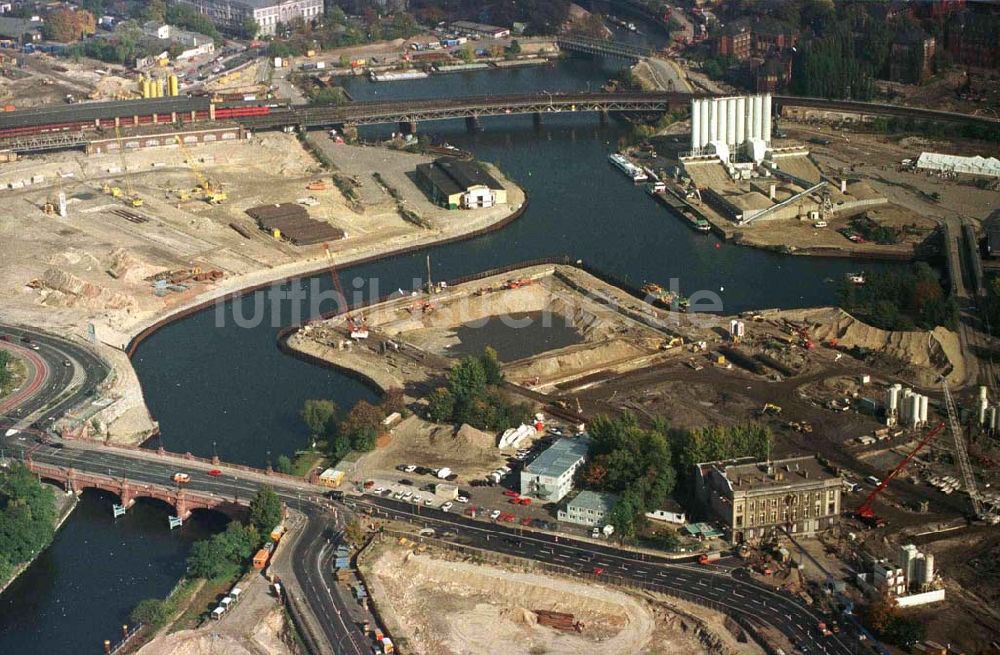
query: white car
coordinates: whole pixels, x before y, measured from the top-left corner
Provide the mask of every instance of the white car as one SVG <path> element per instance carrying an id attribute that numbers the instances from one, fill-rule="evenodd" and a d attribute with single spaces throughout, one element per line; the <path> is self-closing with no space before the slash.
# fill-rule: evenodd
<path id="1" fill-rule="evenodd" d="M 428 498 L 424 501 L 424 505 L 430 507 L 428 506 L 432 506 L 433 502 L 433 500 L 432 498 Z"/>
<path id="2" fill-rule="evenodd" d="M 501 514 L 502 513 L 498 510 L 493 510 L 495 511 L 491 512 L 490 517 L 494 521 L 498 519 Z"/>
<path id="3" fill-rule="evenodd" d="M 402 500 L 409 500 L 413 496 L 412 492 L 406 492 L 402 494 Z"/>
<path id="4" fill-rule="evenodd" d="M 448 501 L 449 502 L 445 502 L 441 507 L 441 510 L 446 512 L 450 510 L 452 508 L 453 504 L 452 502 Z"/>
<path id="5" fill-rule="evenodd" d="M 373 494 L 380 495 L 385 492 L 385 488 L 380 486 L 381 487 L 377 487 L 373 490 Z"/>
<path id="6" fill-rule="evenodd" d="M 461 495 L 457 496 L 456 501 L 460 503 L 468 503 L 469 501 L 468 497 L 467 497 Z"/>
<path id="7" fill-rule="evenodd" d="M 403 494 L 401 493 L 403 492 L 396 492 L 393 496 L 394 499 L 401 499 Z"/>
<path id="8" fill-rule="evenodd" d="M 404 471 L 407 473 L 411 473 L 415 471 L 417 466 L 413 465 L 409 465 L 405 467 Z"/>

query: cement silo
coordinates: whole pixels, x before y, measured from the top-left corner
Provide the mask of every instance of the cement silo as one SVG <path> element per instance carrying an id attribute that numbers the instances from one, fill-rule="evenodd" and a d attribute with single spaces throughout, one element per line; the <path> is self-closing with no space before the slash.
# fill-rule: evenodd
<path id="1" fill-rule="evenodd" d="M 899 412 L 899 404 L 902 393 L 902 386 L 898 383 L 893 385 L 888 389 L 886 403 L 889 416 L 897 416 Z"/>
<path id="2" fill-rule="evenodd" d="M 701 146 L 701 120 L 700 107 L 697 100 L 691 100 L 691 151 L 696 152 L 700 150 Z"/>
<path id="3" fill-rule="evenodd" d="M 925 553 L 924 558 L 924 569 L 921 584 L 925 585 L 929 585 L 933 583 L 936 574 L 935 567 L 935 556 L 931 553 Z"/>
<path id="4" fill-rule="evenodd" d="M 771 94 L 764 94 L 762 102 L 763 108 L 763 128 L 761 137 L 766 143 L 770 144 L 771 140 L 772 126 L 772 117 L 771 113 L 772 109 L 772 98 Z"/>
<path id="5" fill-rule="evenodd" d="M 737 138 L 738 134 L 737 125 L 737 98 L 731 98 L 727 100 L 727 142 L 732 146 L 738 146 L 743 142 Z"/>
<path id="6" fill-rule="evenodd" d="M 926 395 L 919 395 L 919 423 L 924 426 L 928 420 L 928 408 L 929 400 Z"/>
<path id="7" fill-rule="evenodd" d="M 736 144 L 742 144 L 746 138 L 746 99 L 743 95 L 736 99 Z"/>
<path id="8" fill-rule="evenodd" d="M 763 98 L 759 95 L 752 96 L 753 108 L 753 125 L 750 138 L 754 138 L 763 139 Z"/>
<path id="9" fill-rule="evenodd" d="M 710 139 L 710 107 L 712 100 L 710 99 L 703 99 L 701 102 L 701 142 L 703 147 L 709 143 Z"/>

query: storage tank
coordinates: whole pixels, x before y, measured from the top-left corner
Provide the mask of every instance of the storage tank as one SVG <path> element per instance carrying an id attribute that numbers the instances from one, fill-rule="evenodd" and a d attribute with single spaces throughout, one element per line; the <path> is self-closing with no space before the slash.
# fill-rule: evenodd
<path id="1" fill-rule="evenodd" d="M 753 138 L 754 110 L 753 96 L 748 96 L 746 99 L 746 106 L 745 137 L 745 141 L 748 141 Z"/>
<path id="2" fill-rule="evenodd" d="M 979 396 L 980 400 L 984 401 L 988 401 L 988 390 L 986 386 L 979 386 Z"/>
<path id="3" fill-rule="evenodd" d="M 762 137 L 769 145 L 771 141 L 772 125 L 772 97 L 769 93 L 763 95 L 762 106 L 763 130 Z"/>
<path id="4" fill-rule="evenodd" d="M 977 407 L 977 416 L 978 424 L 982 425 L 986 422 L 987 416 L 987 412 L 989 405 L 984 399 L 980 398 Z"/>
<path id="5" fill-rule="evenodd" d="M 744 96 L 739 96 L 735 102 L 735 118 L 736 122 L 735 129 L 735 143 L 740 146 L 744 143 L 746 136 L 745 125 L 746 127 L 746 100 Z"/>
<path id="6" fill-rule="evenodd" d="M 140 78 L 140 83 L 142 95 L 143 98 L 146 99 L 151 97 L 151 89 L 150 80 L 144 76 Z"/>
<path id="7" fill-rule="evenodd" d="M 711 128 L 710 121 L 711 107 L 712 99 L 704 99 L 702 102 L 702 127 L 701 125 L 702 133 L 702 142 L 704 146 L 710 141 L 710 132 Z"/>
<path id="8" fill-rule="evenodd" d="M 174 74 L 170 74 L 168 77 L 168 96 L 179 96 L 179 82 L 178 77 Z"/>
<path id="9" fill-rule="evenodd" d="M 886 405 L 890 415 L 897 415 L 899 408 L 899 401 L 901 390 L 901 386 L 897 384 L 892 386 L 888 389 Z"/>
<path id="10" fill-rule="evenodd" d="M 998 421 L 1000 421 L 1000 412 L 998 412 L 996 406 L 991 406 L 988 411 L 989 427 L 994 430 L 998 428 Z"/>
<path id="11" fill-rule="evenodd" d="M 741 143 L 737 138 L 737 129 L 736 125 L 737 121 L 737 98 L 729 98 L 727 101 L 727 143 L 734 146 L 738 145 Z"/>
<path id="12" fill-rule="evenodd" d="M 928 408 L 929 400 L 927 396 L 923 395 L 919 395 L 919 422 L 922 424 L 926 424 L 928 420 Z"/>
<path id="13" fill-rule="evenodd" d="M 763 134 L 763 98 L 759 95 L 755 95 L 753 98 L 753 128 L 751 136 L 754 138 L 758 138 L 767 141 L 767 137 Z"/>
<path id="14" fill-rule="evenodd" d="M 920 398 L 919 394 L 911 394 L 906 400 L 908 409 L 907 414 L 907 421 L 911 426 L 915 427 L 919 424 L 920 418 Z"/>
<path id="15" fill-rule="evenodd" d="M 935 575 L 935 559 L 933 553 L 925 553 L 924 558 L 924 574 L 921 583 L 927 585 L 933 583 Z"/>
<path id="16" fill-rule="evenodd" d="M 699 100 L 692 100 L 691 105 L 691 150 L 695 152 L 701 149 L 701 117 L 699 104 Z"/>

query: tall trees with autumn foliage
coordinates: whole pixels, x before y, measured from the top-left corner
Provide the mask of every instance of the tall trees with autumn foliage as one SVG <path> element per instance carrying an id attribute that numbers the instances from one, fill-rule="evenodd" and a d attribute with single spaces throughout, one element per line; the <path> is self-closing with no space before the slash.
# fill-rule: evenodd
<path id="1" fill-rule="evenodd" d="M 74 42 L 83 38 L 87 35 L 96 32 L 96 20 L 93 14 L 84 10 L 74 10 L 65 7 L 48 14 L 42 27 L 43 36 L 48 40 L 64 43 Z"/>

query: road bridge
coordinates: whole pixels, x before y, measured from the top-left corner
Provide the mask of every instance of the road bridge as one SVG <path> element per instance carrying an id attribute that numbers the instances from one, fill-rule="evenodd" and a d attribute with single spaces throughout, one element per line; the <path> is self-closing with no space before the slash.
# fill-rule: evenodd
<path id="1" fill-rule="evenodd" d="M 91 471 L 82 471 L 72 467 L 65 467 L 40 463 L 29 457 L 24 460 L 27 468 L 41 478 L 59 483 L 64 489 L 78 494 L 89 487 L 114 493 L 119 496 L 122 506 L 127 508 L 132 506 L 138 498 L 151 498 L 165 502 L 175 508 L 176 516 L 186 520 L 195 509 L 212 509 L 236 517 L 242 516 L 249 503 L 249 497 L 239 498 L 238 495 L 231 498 L 211 493 L 192 492 L 180 486 L 172 486 L 146 481 L 142 482 L 105 475 Z"/>
<path id="2" fill-rule="evenodd" d="M 632 60 L 637 61 L 652 54 L 651 49 L 625 44 L 618 42 L 573 35 L 558 36 L 556 42 L 560 49 L 575 52 L 594 55 Z"/>

